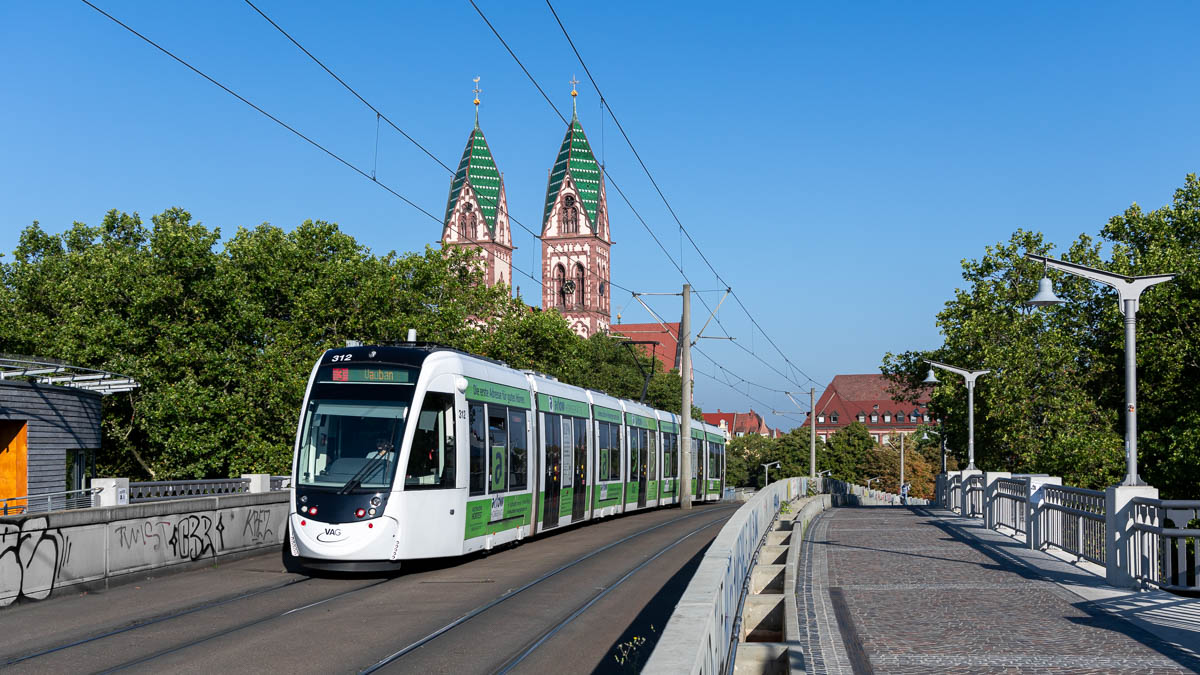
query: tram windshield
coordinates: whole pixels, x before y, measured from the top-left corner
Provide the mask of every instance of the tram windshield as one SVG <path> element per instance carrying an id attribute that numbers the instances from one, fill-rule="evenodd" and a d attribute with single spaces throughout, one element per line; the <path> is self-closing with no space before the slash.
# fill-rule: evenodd
<path id="1" fill-rule="evenodd" d="M 297 464 L 298 485 L 334 488 L 346 493 L 359 489 L 388 489 L 398 460 L 409 403 L 396 401 L 311 400 L 306 414 Z"/>

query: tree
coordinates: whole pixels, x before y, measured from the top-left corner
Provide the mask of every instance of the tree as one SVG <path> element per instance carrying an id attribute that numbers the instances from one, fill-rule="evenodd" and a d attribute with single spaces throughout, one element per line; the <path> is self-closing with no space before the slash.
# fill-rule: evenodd
<path id="1" fill-rule="evenodd" d="M 1025 251 L 1048 255 L 1053 247 L 1039 234 L 1019 229 L 1009 240 L 987 248 L 981 259 L 964 261 L 965 288 L 958 290 L 937 318 L 945 343 L 935 351 L 886 354 L 882 368 L 898 392 L 914 392 L 925 374 L 924 358 L 994 371 L 978 380 L 976 392 L 976 463 L 980 468 L 1058 474 L 1069 484 L 1098 489 L 1119 482 L 1124 474 L 1124 334 L 1115 292 L 1085 279 L 1048 270 L 1022 257 Z M 1113 247 L 1108 261 L 1103 259 L 1103 244 L 1083 234 L 1065 251 L 1064 260 L 1132 275 L 1178 272 L 1177 280 L 1153 288 L 1143 296 L 1138 317 L 1139 435 L 1139 470 L 1165 497 L 1191 497 L 1200 481 L 1200 406 L 1193 394 L 1200 367 L 1200 183 L 1190 174 L 1170 205 L 1146 214 L 1136 205 L 1110 220 L 1100 234 Z M 959 462 L 966 460 L 966 395 L 961 379 L 948 375 L 934 391 L 930 411 L 943 419 L 948 442 Z M 1048 272 L 1064 305 L 1032 311 L 1023 304 L 1036 293 L 1036 281 Z"/>
<path id="2" fill-rule="evenodd" d="M 876 443 L 864 424 L 856 421 L 831 435 L 826 443 L 818 444 L 817 465 L 819 470 L 832 470 L 831 477 L 840 480 L 861 485 L 865 483 L 868 462 L 876 448 Z"/>
<path id="3" fill-rule="evenodd" d="M 266 223 L 223 240 L 220 231 L 193 221 L 189 212 L 175 207 L 153 217 L 148 228 L 137 215 L 110 211 L 98 227 L 77 223 L 60 235 L 46 233 L 37 222 L 23 231 L 11 263 L 0 264 L 0 351 L 55 357 L 78 365 L 106 369 L 134 377 L 143 385 L 131 393 L 107 397 L 103 405 L 103 440 L 96 464 L 104 474 L 163 479 L 228 476 L 252 472 L 282 473 L 289 469 L 297 415 L 311 366 L 325 349 L 344 345 L 347 339 L 378 343 L 401 341 L 414 328 L 420 340 L 444 344 L 627 398 L 639 398 L 643 380 L 637 365 L 653 370 L 646 403 L 678 412 L 682 393 L 679 375 L 601 335 L 581 341 L 557 312 L 532 310 L 502 286 L 487 287 L 475 254 L 455 247 L 402 254 L 374 254 L 332 223 L 308 220 L 289 232 Z"/>

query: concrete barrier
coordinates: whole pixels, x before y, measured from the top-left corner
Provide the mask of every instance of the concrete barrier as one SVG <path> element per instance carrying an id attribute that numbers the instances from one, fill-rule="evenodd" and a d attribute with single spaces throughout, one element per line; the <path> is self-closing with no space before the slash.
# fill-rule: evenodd
<path id="1" fill-rule="evenodd" d="M 36 515 L 0 517 L 0 608 L 17 601 L 42 600 L 54 594 L 106 586 L 134 574 L 203 562 L 259 549 L 282 546 L 290 493 L 278 491 L 64 511 Z"/>
<path id="2" fill-rule="evenodd" d="M 755 553 L 779 511 L 781 503 L 806 496 L 808 479 L 788 478 L 773 483 L 753 496 L 727 521 L 710 546 L 666 626 L 644 669 L 646 673 L 721 673 L 729 658 L 730 643 L 742 590 L 749 574 Z"/>

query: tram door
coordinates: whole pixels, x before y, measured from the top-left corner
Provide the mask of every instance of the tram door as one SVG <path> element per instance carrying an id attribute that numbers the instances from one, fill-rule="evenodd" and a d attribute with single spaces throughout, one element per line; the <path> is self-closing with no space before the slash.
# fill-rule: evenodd
<path id="1" fill-rule="evenodd" d="M 574 418 L 574 464 L 572 518 L 572 522 L 577 522 L 584 517 L 587 503 L 587 456 L 587 433 L 588 421 L 584 419 Z"/>
<path id="2" fill-rule="evenodd" d="M 544 527 L 553 527 L 558 525 L 560 505 L 562 447 L 561 418 L 557 415 L 544 414 L 543 442 L 545 461 L 543 480 L 544 501 L 543 520 Z"/>
<path id="3" fill-rule="evenodd" d="M 637 503 L 638 507 L 645 507 L 647 503 L 648 481 L 648 461 L 647 431 L 643 429 L 630 429 L 638 440 L 638 499 Z"/>

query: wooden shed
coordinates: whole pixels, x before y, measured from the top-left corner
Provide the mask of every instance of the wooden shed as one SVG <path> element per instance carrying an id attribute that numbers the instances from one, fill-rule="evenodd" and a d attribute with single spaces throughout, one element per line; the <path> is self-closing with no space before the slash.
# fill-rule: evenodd
<path id="1" fill-rule="evenodd" d="M 105 394 L 129 391 L 138 386 L 132 379 L 104 371 L 81 368 L 42 359 L 0 356 L 0 505 L 20 509 L 26 505 L 21 498 L 86 488 L 86 476 L 101 442 L 101 400 Z"/>

